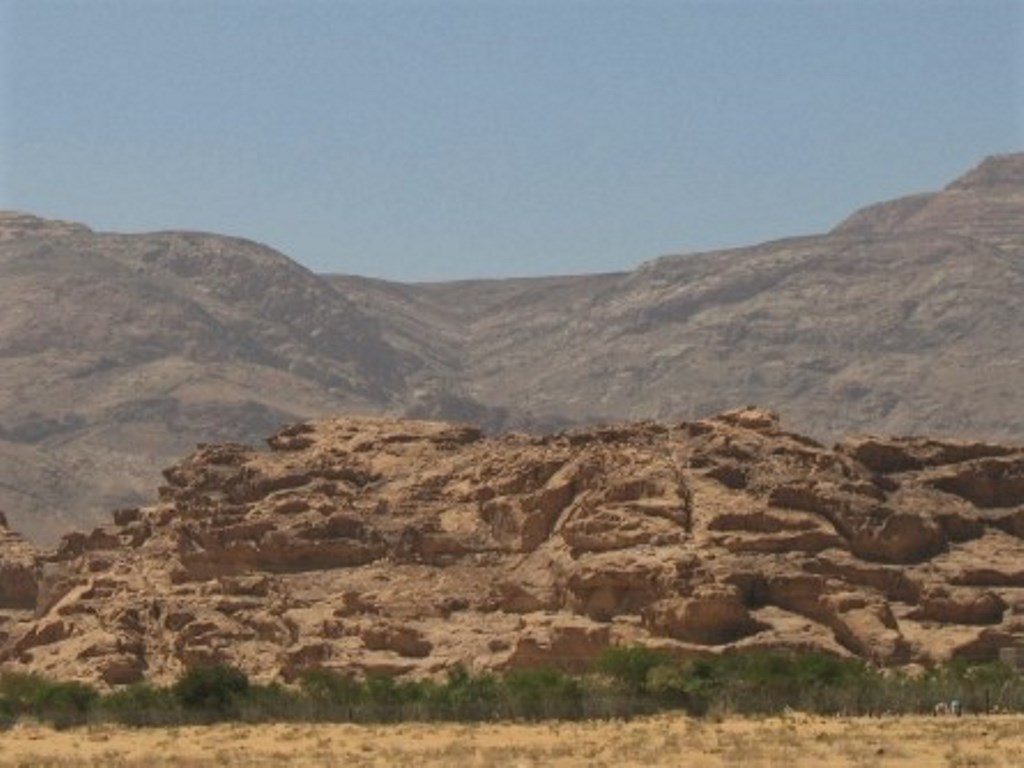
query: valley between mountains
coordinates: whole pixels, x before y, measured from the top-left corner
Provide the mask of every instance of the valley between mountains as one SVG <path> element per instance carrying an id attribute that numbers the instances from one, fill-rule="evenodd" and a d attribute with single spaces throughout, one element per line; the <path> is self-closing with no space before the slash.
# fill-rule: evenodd
<path id="1" fill-rule="evenodd" d="M 337 414 L 385 414 L 470 422 L 494 434 L 511 428 L 543 432 L 574 425 L 650 419 L 666 422 L 696 419 L 751 403 L 780 412 L 792 428 L 828 443 L 850 434 L 914 435 L 1022 442 L 1024 431 L 1024 154 L 992 156 L 943 189 L 866 207 L 828 232 L 720 252 L 663 257 L 619 274 L 408 284 L 313 273 L 280 253 L 248 240 L 194 232 L 115 234 L 13 212 L 0 214 L 0 504 L 15 528 L 39 543 L 54 545 L 63 533 L 103 523 L 112 508 L 148 502 L 162 469 L 201 442 L 257 442 L 284 424 Z"/>

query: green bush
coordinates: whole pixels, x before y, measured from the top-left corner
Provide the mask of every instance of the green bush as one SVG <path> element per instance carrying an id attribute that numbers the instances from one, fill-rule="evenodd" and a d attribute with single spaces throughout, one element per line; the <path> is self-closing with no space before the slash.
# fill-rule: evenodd
<path id="1" fill-rule="evenodd" d="M 93 687 L 78 681 L 55 682 L 34 674 L 13 673 L 0 676 L 0 700 L 3 710 L 11 720 L 27 714 L 60 729 L 86 722 L 94 705 L 99 700 L 99 694 Z"/>
<path id="2" fill-rule="evenodd" d="M 104 717 L 118 723 L 129 726 L 152 726 L 173 724 L 181 721 L 182 715 L 178 701 L 170 689 L 155 687 L 145 683 L 138 683 L 113 691 L 102 698 L 101 710 Z"/>
<path id="3" fill-rule="evenodd" d="M 246 694 L 235 702 L 239 718 L 249 722 L 277 722 L 313 719 L 314 714 L 308 698 L 300 691 L 290 689 L 276 682 L 266 684 L 250 684 Z"/>
<path id="4" fill-rule="evenodd" d="M 244 672 L 227 664 L 214 664 L 193 667 L 187 670 L 172 688 L 173 694 L 183 710 L 206 719 L 228 719 L 238 715 L 239 705 L 249 692 L 249 680 Z"/>
<path id="5" fill-rule="evenodd" d="M 13 706 L 7 701 L 3 699 L 0 699 L 0 729 L 5 729 L 10 727 L 16 722 L 17 716 Z"/>
<path id="6" fill-rule="evenodd" d="M 99 699 L 99 694 L 93 687 L 78 681 L 52 683 L 45 691 L 38 705 L 39 707 L 37 714 L 41 719 L 51 722 L 57 729 L 85 723 L 94 705 Z"/>
<path id="7" fill-rule="evenodd" d="M 691 675 L 682 664 L 664 664 L 651 669 L 648 674 L 646 692 L 652 700 L 662 707 L 685 710 L 691 714 L 698 715 L 706 713 L 711 688 L 704 679 Z"/>
<path id="8" fill-rule="evenodd" d="M 583 688 L 579 679 L 567 675 L 553 668 L 544 667 L 510 672 L 504 676 L 501 687 L 504 701 L 503 715 L 507 717 L 531 719 L 579 719 L 583 713 Z"/>
<path id="9" fill-rule="evenodd" d="M 795 657 L 795 672 L 798 680 L 803 684 L 832 686 L 849 684 L 864 679 L 868 674 L 867 668 L 863 662 L 858 659 L 844 659 L 820 653 L 807 653 Z"/>
<path id="10" fill-rule="evenodd" d="M 503 696 L 500 681 L 492 674 L 472 675 L 463 665 L 457 665 L 448 671 L 446 682 L 441 684 L 424 681 L 420 683 L 420 707 L 421 719 L 438 719 L 468 721 L 496 719 Z"/>
<path id="11" fill-rule="evenodd" d="M 349 708 L 361 702 L 364 696 L 363 685 L 352 677 L 322 668 L 310 668 L 299 675 L 299 683 L 301 691 L 316 704 L 324 708 Z"/>
<path id="12" fill-rule="evenodd" d="M 656 668 L 669 666 L 672 660 L 664 653 L 642 646 L 633 647 L 610 647 L 602 653 L 597 662 L 597 669 L 610 677 L 629 692 L 638 693 L 647 691 L 650 673 Z"/>
<path id="13" fill-rule="evenodd" d="M 38 675 L 18 673 L 5 673 L 0 678 L 0 700 L 17 715 L 24 714 L 31 714 L 40 700 L 45 696 L 45 692 L 51 685 L 50 681 Z"/>

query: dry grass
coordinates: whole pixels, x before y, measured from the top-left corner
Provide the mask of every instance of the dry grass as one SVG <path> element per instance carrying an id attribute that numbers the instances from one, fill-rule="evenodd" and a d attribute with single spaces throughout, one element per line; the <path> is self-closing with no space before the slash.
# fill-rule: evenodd
<path id="1" fill-rule="evenodd" d="M 408 765 L 425 766 L 640 766 L 677 765 L 766 767 L 821 766 L 896 766 L 997 768 L 1024 765 L 1024 716 L 856 718 L 837 719 L 800 715 L 755 719 L 731 718 L 698 720 L 666 715 L 630 721 L 526 724 L 516 723 L 473 725 L 406 724 L 386 726 L 276 724 L 259 726 L 241 725 L 134 730 L 107 725 L 59 732 L 26 723 L 0 735 L 0 766 L 130 766 L 152 768 L 163 766 L 314 766 L 327 765 L 372 766 Z"/>

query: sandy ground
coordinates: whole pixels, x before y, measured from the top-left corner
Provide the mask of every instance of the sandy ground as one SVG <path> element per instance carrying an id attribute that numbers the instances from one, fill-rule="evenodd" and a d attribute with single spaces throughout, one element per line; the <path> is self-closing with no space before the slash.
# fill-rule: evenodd
<path id="1" fill-rule="evenodd" d="M 617 766 L 783 766 L 880 766 L 963 767 L 1024 766 L 1024 716 L 995 716 L 952 718 L 857 718 L 835 719 L 795 715 L 764 719 L 696 720 L 680 716 L 661 716 L 625 722 L 459 725 L 407 724 L 379 727 L 344 725 L 240 725 L 135 730 L 103 725 L 60 732 L 26 723 L 0 734 L 0 765 L 9 766 L 269 766 L 287 765 L 310 766 Z"/>

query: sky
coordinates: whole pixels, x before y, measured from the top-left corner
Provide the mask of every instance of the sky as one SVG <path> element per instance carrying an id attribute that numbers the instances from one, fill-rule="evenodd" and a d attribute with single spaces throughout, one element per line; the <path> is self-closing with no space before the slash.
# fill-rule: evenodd
<path id="1" fill-rule="evenodd" d="M 412 281 L 620 271 L 666 254 L 702 251 L 826 231 L 864 204 L 942 187 L 989 155 L 1024 150 L 1024 0 L 704 0 L 277 0 L 0 0 L 0 207 L 86 223 L 98 230 L 131 232 L 186 228 L 240 236 L 269 244 L 313 270 Z"/>

